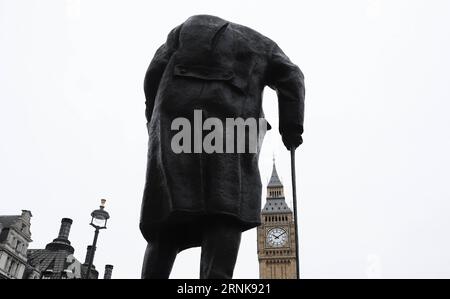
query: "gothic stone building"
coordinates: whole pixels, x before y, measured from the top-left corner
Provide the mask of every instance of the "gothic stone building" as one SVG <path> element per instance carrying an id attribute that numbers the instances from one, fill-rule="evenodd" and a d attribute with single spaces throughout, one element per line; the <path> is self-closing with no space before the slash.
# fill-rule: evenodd
<path id="1" fill-rule="evenodd" d="M 296 279 L 296 274 L 295 225 L 292 212 L 285 202 L 284 192 L 284 188 L 278 176 L 274 161 L 272 174 L 267 189 L 267 198 L 266 203 L 261 213 L 262 223 L 258 228 L 257 233 L 257 242 L 260 278 L 263 279 Z"/>
<path id="2" fill-rule="evenodd" d="M 85 260 L 83 264 L 78 261 L 74 256 L 74 249 L 69 240 L 69 236 L 72 220 L 68 218 L 63 218 L 60 227 L 58 237 L 46 245 L 45 249 L 27 249 L 31 241 L 30 220 L 32 216 L 31 211 L 23 210 L 21 215 L 4 216 L 0 216 L 0 279 L 74 279 L 87 278 L 87 269 L 90 255 L 92 251 L 90 245 L 88 247 Z M 112 275 L 113 265 L 106 265 L 104 279 L 110 279 Z M 93 264 L 88 278 L 93 279 L 98 278 L 99 274 Z"/>
<path id="3" fill-rule="evenodd" d="M 22 214 L 18 215 L 0 216 L 0 279 L 13 279 L 22 278 L 27 266 L 27 250 L 30 242 L 32 242 L 30 228 L 30 219 L 32 216 L 31 212 L 26 210 L 22 210 Z"/>
<path id="4" fill-rule="evenodd" d="M 40 279 L 77 279 L 86 278 L 88 259 L 91 253 L 90 245 L 88 248 L 86 256 L 86 260 L 82 265 L 74 256 L 74 248 L 69 240 L 70 229 L 73 221 L 68 218 L 63 218 L 61 221 L 61 225 L 59 230 L 58 237 L 46 245 L 45 249 L 31 249 L 27 251 L 28 263 L 28 267 L 24 278 L 34 278 L 29 276 L 36 272 L 40 273 Z M 98 271 L 95 270 L 95 266 L 93 264 L 89 279 L 98 279 Z"/>

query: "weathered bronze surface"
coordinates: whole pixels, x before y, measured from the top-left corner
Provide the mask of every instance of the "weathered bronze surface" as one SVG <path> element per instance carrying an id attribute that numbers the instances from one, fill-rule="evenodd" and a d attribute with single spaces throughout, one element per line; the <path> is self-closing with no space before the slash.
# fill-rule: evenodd
<path id="1" fill-rule="evenodd" d="M 169 276 L 174 257 L 166 257 L 166 264 L 157 266 L 152 259 L 158 252 L 156 244 L 163 243 L 172 248 L 174 253 L 193 246 L 203 246 L 206 255 L 214 250 L 207 249 L 206 227 L 218 227 L 217 231 L 227 235 L 220 223 L 227 223 L 237 233 L 228 240 L 234 244 L 228 252 L 219 254 L 230 257 L 231 270 L 204 272 L 203 278 L 231 278 L 241 232 L 260 225 L 261 196 L 262 187 L 258 167 L 258 153 L 174 153 L 171 148 L 171 140 L 175 133 L 171 128 L 172 121 L 179 116 L 193 120 L 194 110 L 201 110 L 204 118 L 215 117 L 219 119 L 232 118 L 264 118 L 262 107 L 262 91 L 266 85 L 277 91 L 278 96 L 279 128 L 283 142 L 288 149 L 299 146 L 302 142 L 304 101 L 304 82 L 302 73 L 273 41 L 252 29 L 210 15 L 198 15 L 190 18 L 170 32 L 165 43 L 158 49 L 146 73 L 144 85 L 146 101 L 146 114 L 149 137 L 146 181 L 141 211 L 140 228 L 143 235 L 149 243 L 143 270 L 143 278 Z M 201 268 L 215 268 L 205 259 Z M 152 267 L 166 270 L 150 271 Z M 163 237 L 171 234 L 171 238 Z"/>

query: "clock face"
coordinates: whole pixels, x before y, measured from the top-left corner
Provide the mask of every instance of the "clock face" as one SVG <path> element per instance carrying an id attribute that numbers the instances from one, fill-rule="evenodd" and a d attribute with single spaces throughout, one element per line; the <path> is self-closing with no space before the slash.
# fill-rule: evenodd
<path id="1" fill-rule="evenodd" d="M 273 247 L 282 247 L 286 245 L 288 240 L 288 235 L 286 230 L 282 228 L 277 227 L 277 228 L 270 229 L 267 234 L 267 236 L 266 241 L 268 246 Z"/>

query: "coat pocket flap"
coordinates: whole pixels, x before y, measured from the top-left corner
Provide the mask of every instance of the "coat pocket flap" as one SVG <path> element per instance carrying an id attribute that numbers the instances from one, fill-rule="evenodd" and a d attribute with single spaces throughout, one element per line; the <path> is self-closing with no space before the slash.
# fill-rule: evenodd
<path id="1" fill-rule="evenodd" d="M 219 68 L 210 67 L 202 66 L 194 66 L 176 65 L 174 69 L 174 75 L 187 77 L 191 77 L 206 80 L 221 80 L 225 81 L 230 80 L 234 77 L 233 71 L 226 70 Z"/>

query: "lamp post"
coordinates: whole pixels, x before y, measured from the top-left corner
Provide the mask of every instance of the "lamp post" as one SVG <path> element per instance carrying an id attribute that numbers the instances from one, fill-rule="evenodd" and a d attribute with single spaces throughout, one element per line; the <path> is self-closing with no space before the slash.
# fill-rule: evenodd
<path id="1" fill-rule="evenodd" d="M 92 266 L 95 253 L 96 247 L 99 231 L 101 229 L 106 229 L 106 225 L 109 218 L 110 218 L 109 213 L 104 210 L 104 206 L 106 201 L 105 199 L 101 199 L 101 203 L 100 208 L 95 210 L 91 213 L 91 217 L 92 217 L 90 225 L 94 227 L 95 229 L 94 239 L 93 241 L 91 253 L 89 257 L 89 261 L 86 273 L 86 275 L 85 279 L 89 279 Z"/>

